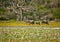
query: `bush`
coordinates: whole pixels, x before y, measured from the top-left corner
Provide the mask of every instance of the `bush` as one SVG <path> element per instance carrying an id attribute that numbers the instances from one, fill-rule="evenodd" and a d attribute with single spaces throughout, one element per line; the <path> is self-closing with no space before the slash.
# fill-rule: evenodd
<path id="1" fill-rule="evenodd" d="M 60 8 L 56 9 L 54 9 L 51 11 L 53 15 L 54 18 L 59 19 L 60 19 Z"/>

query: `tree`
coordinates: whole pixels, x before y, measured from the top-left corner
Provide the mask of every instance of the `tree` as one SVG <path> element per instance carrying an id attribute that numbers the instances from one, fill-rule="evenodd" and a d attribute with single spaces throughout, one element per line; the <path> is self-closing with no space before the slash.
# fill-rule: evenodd
<path id="1" fill-rule="evenodd" d="M 58 8 L 51 11 L 53 13 L 53 17 L 57 19 L 60 19 L 60 8 Z"/>

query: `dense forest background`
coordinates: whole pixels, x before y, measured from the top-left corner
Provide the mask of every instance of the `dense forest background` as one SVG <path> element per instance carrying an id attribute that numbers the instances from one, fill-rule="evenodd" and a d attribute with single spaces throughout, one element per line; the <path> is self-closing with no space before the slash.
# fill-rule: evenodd
<path id="1" fill-rule="evenodd" d="M 29 19 L 38 20 L 45 19 L 48 20 L 46 19 L 50 20 L 53 20 L 58 19 L 59 21 L 60 17 L 60 0 L 0 0 L 0 20 L 14 20 L 21 21 Z"/>

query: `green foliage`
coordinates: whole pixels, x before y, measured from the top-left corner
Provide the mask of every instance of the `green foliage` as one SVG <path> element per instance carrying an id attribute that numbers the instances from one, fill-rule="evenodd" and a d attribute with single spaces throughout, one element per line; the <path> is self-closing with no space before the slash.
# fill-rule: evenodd
<path id="1" fill-rule="evenodd" d="M 5 12 L 6 10 L 7 9 L 0 8 L 0 12 Z"/>
<path id="2" fill-rule="evenodd" d="M 50 2 L 55 3 L 55 0 L 54 1 L 48 0 L 32 0 L 34 1 L 30 0 L 25 0 L 25 3 L 23 0 L 19 1 L 21 0 L 14 0 L 15 1 L 13 6 L 12 3 L 12 2 L 10 4 L 10 1 L 13 1 L 13 0 L 0 0 L 0 4 L 3 5 L 1 6 L 5 8 L 0 8 L 0 14 L 6 14 L 4 15 L 8 14 L 9 9 L 7 12 L 7 9 L 4 9 L 8 7 L 15 9 L 15 11 L 17 11 L 17 9 L 14 8 L 16 8 L 17 4 L 16 6 L 17 2 L 19 6 L 20 5 L 24 3 L 25 4 L 21 7 L 24 9 L 25 7 L 29 9 L 25 9 L 29 11 L 27 12 L 23 10 L 23 14 L 22 12 L 23 16 L 21 17 L 25 16 L 30 15 L 28 16 L 34 17 L 34 13 L 35 14 L 37 18 L 40 14 L 40 17 L 42 13 L 45 14 L 47 12 L 51 12 L 54 18 L 60 18 L 60 9 L 58 7 L 54 9 L 52 9 L 52 7 L 55 8 L 52 6 L 56 4 L 51 4 L 52 3 Z M 11 15 L 9 16 L 13 16 L 15 18 L 14 16 L 16 15 Z M 14 14 L 14 12 L 9 13 L 12 14 L 13 13 Z M 57 3 L 58 3 L 58 2 L 57 1 Z M 58 5 L 56 5 L 56 6 L 57 6 Z M 18 10 L 19 11 L 19 8 Z M 36 15 L 37 14 L 39 15 Z M 35 19 L 36 19 L 36 18 L 35 17 Z"/>
<path id="3" fill-rule="evenodd" d="M 28 12 L 23 12 L 23 16 L 25 16 L 29 15 Z"/>
<path id="4" fill-rule="evenodd" d="M 54 18 L 60 19 L 60 8 L 56 9 L 54 9 L 51 11 L 53 15 Z"/>
<path id="5" fill-rule="evenodd" d="M 25 0 L 26 5 L 28 5 L 29 4 L 31 0 Z"/>
<path id="6" fill-rule="evenodd" d="M 0 0 L 0 2 L 3 1 L 7 1 L 5 0 Z"/>
<path id="7" fill-rule="evenodd" d="M 5 14 L 6 16 L 7 13 L 7 9 L 1 8 L 0 9 L 0 15 L 4 15 Z"/>

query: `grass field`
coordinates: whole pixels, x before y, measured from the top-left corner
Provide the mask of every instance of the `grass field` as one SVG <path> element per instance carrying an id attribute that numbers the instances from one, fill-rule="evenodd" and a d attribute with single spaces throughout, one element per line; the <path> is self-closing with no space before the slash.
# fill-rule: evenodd
<path id="1" fill-rule="evenodd" d="M 45 28 L 47 29 L 39 28 L 0 28 L 0 42 L 60 42 L 60 29 L 49 29 Z"/>
<path id="2" fill-rule="evenodd" d="M 16 21 L 14 22 L 13 20 L 12 22 L 6 22 L 6 21 L 4 21 L 2 22 L 0 21 L 0 42 L 60 42 L 60 22 L 49 22 L 49 25 L 46 24 L 40 24 L 39 26 L 38 24 L 31 24 L 29 25 L 28 23 L 25 22 Z M 58 27 L 59 29 L 52 29 Z M 22 29 L 20 26 L 24 26 Z M 38 28 L 36 28 L 34 27 L 35 25 L 36 27 L 38 26 Z M 33 26 L 33 27 L 30 27 L 30 26 Z M 12 26 L 11 28 L 10 26 Z M 5 26 L 5 27 L 4 26 Z M 7 27 L 6 26 L 7 26 Z M 45 27 L 44 26 L 45 26 Z M 18 28 L 17 28 L 18 27 Z M 44 29 L 45 28 L 45 29 Z"/>
<path id="3" fill-rule="evenodd" d="M 49 22 L 49 25 L 45 24 L 43 24 L 43 23 L 39 25 L 37 24 L 32 24 L 34 25 L 30 24 L 30 25 L 28 23 L 24 22 L 17 21 L 13 21 L 7 22 L 5 21 L 1 22 L 0 20 L 0 26 L 58 26 L 60 27 L 60 22 Z"/>

